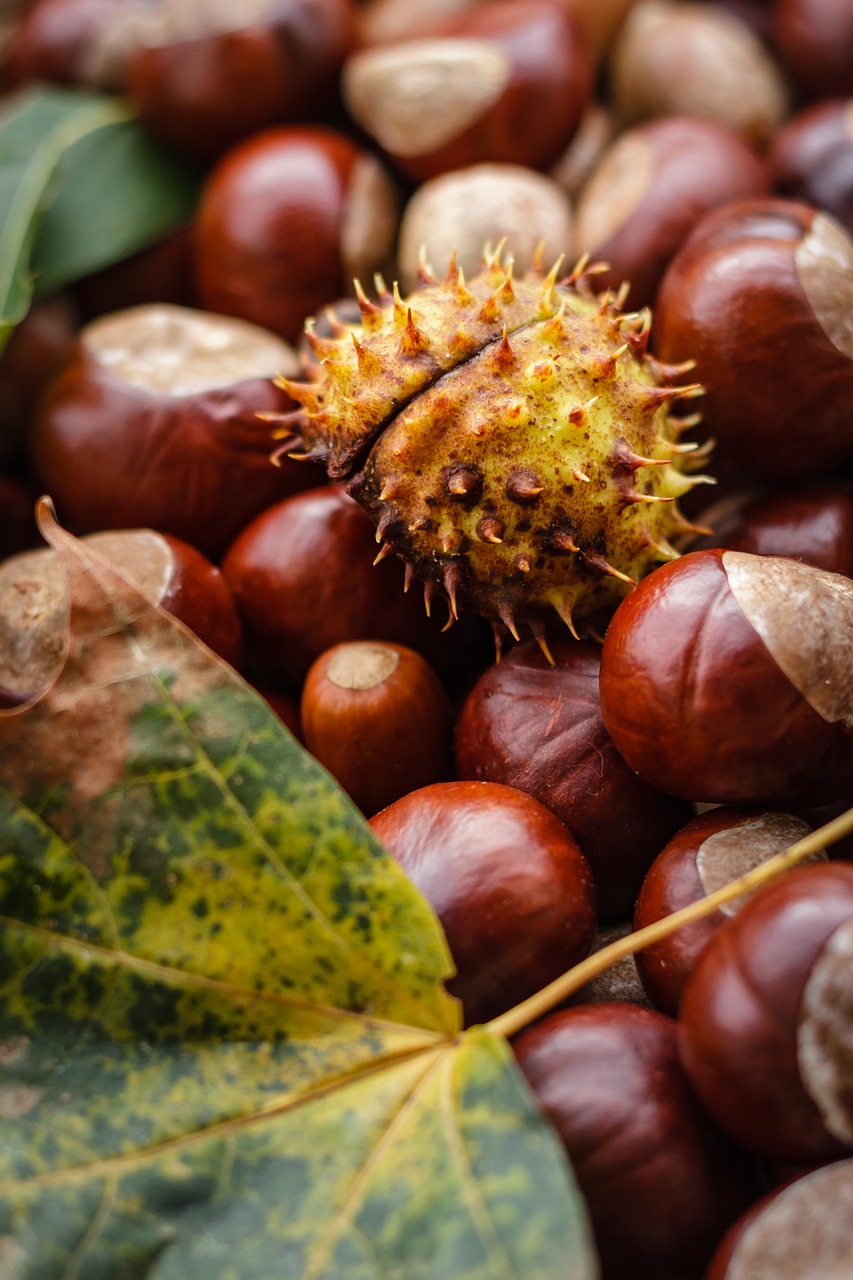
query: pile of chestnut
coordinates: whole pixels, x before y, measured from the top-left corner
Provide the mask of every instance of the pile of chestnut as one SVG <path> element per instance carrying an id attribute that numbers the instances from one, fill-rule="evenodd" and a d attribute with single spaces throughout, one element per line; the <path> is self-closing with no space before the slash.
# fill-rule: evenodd
<path id="1" fill-rule="evenodd" d="M 205 172 L 196 219 L 161 242 L 33 307 L 0 361 L 0 707 L 19 705 L 48 686 L 62 659 L 63 585 L 32 524 L 33 497 L 49 492 L 61 517 L 251 682 L 344 788 L 439 914 L 458 972 L 450 983 L 469 1025 L 501 1015 L 608 941 L 695 901 L 784 849 L 853 801 L 853 0 L 305 0 L 23 0 L 0 22 L 0 81 L 5 96 L 36 80 L 93 86 L 128 95 L 148 128 Z M 548 632 L 549 659 L 533 642 L 516 644 L 496 664 L 490 629 L 479 617 L 426 617 L 393 557 L 376 564 L 374 529 L 364 511 L 310 463 L 271 464 L 270 416 L 292 407 L 274 375 L 310 376 L 312 353 L 299 342 L 307 316 L 353 318 L 350 279 L 382 272 L 412 288 L 421 247 L 440 270 L 454 248 L 465 271 L 476 270 L 483 244 L 505 238 L 521 272 L 543 239 L 550 254 L 606 260 L 601 288 L 631 281 L 630 306 L 653 306 L 652 354 L 666 363 L 691 359 L 706 390 L 696 440 L 712 437 L 719 497 L 703 511 L 695 491 L 684 505 L 704 533 L 651 575 L 585 640 Z M 514 1039 L 517 1060 L 565 1143 L 591 1214 L 605 1280 L 834 1280 L 853 1274 L 853 849 L 843 844 L 622 963 Z"/>

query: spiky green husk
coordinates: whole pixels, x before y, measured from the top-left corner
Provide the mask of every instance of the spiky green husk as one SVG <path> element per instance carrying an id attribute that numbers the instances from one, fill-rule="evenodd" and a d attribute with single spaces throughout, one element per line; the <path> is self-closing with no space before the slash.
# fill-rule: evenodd
<path id="1" fill-rule="evenodd" d="M 685 460 L 697 446 L 676 443 L 684 423 L 667 414 L 673 400 L 701 394 L 701 387 L 671 385 L 686 369 L 661 366 L 646 355 L 649 312 L 626 316 L 613 296 L 595 297 L 582 265 L 558 285 L 559 263 L 546 277 L 538 266 L 518 281 L 495 253 L 468 284 L 453 263 L 441 284 L 424 274 L 420 288 L 406 301 L 379 282 L 379 303 L 370 302 L 359 289 L 361 325 L 339 326 L 331 339 L 307 334 L 321 365 L 311 383 L 281 383 L 302 407 L 287 421 L 285 449 L 323 461 L 333 479 L 349 479 L 349 490 L 375 521 L 381 557 L 395 552 L 407 562 L 407 577 L 425 581 L 427 601 L 437 589 L 447 596 L 453 616 L 465 604 L 516 633 L 521 620 L 541 634 L 543 620 L 555 613 L 573 628 L 573 620 L 617 601 L 656 564 L 678 554 L 671 543 L 691 527 L 678 512 L 676 499 L 705 477 L 685 475 Z"/>

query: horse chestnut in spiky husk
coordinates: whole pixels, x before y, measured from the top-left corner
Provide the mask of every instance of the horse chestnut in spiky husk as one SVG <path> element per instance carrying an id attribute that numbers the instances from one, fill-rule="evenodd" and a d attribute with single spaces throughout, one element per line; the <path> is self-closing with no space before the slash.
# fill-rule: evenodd
<path id="1" fill-rule="evenodd" d="M 691 366 L 664 366 L 646 355 L 650 313 L 623 314 L 620 295 L 595 296 L 584 261 L 558 284 L 559 262 L 546 277 L 540 261 L 519 281 L 497 251 L 485 254 L 482 271 L 467 283 L 453 261 L 442 283 L 423 264 L 419 286 L 407 301 L 377 280 L 378 302 L 370 301 L 356 282 L 361 324 L 347 326 L 330 316 L 333 337 L 319 337 L 309 321 L 305 336 L 316 357 L 309 383 L 280 382 L 301 407 L 280 425 L 281 450 L 322 461 L 333 479 L 347 479 L 349 490 L 375 521 L 381 557 L 394 552 L 407 562 L 407 586 L 414 576 L 424 580 L 427 600 L 443 589 L 454 617 L 467 604 L 517 636 L 517 622 L 528 622 L 541 644 L 545 621 L 554 611 L 574 630 L 573 619 L 616 602 L 656 563 L 676 556 L 671 540 L 692 528 L 677 510 L 676 499 L 703 477 L 685 476 L 683 464 L 696 445 L 675 443 L 689 419 L 674 419 L 666 412 L 674 400 L 701 394 L 701 387 L 670 385 Z"/>

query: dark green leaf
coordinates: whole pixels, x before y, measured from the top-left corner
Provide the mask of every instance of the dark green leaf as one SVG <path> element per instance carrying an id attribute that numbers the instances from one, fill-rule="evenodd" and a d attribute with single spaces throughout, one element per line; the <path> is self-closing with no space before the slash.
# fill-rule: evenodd
<path id="1" fill-rule="evenodd" d="M 456 1005 L 442 989 L 449 959 L 436 920 L 341 792 L 237 676 L 83 545 L 48 522 L 46 529 L 70 576 L 71 634 L 67 663 L 55 686 L 31 707 L 0 715 L 0 1272 L 20 1280 L 590 1280 L 597 1274 L 584 1212 L 557 1140 L 538 1112 L 504 1042 L 482 1029 L 459 1036 Z"/>
<path id="2" fill-rule="evenodd" d="M 132 119 L 106 127 L 77 141 L 66 153 L 56 198 L 45 213 L 33 251 L 32 266 L 38 296 L 53 293 L 71 282 L 121 260 L 162 238 L 168 231 L 190 220 L 198 197 L 199 173 L 193 165 L 167 151 Z"/>
<path id="3" fill-rule="evenodd" d="M 4 100 L 0 114 L 0 350 L 14 326 L 26 315 L 32 299 L 36 274 L 39 293 L 47 293 L 95 269 L 109 265 L 154 241 L 191 215 L 197 190 L 197 177 L 144 133 L 127 103 L 117 98 L 75 89 L 30 88 Z"/>

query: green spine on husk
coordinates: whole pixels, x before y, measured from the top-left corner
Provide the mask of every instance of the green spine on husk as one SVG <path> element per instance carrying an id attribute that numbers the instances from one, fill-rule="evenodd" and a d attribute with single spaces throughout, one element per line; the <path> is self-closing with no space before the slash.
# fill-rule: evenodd
<path id="1" fill-rule="evenodd" d="M 679 554 L 675 545 L 694 528 L 678 511 L 677 498 L 709 477 L 686 473 L 705 450 L 677 440 L 699 417 L 672 417 L 671 405 L 702 394 L 699 384 L 674 385 L 692 365 L 665 366 L 647 354 L 650 312 L 624 313 L 621 295 L 593 293 L 594 269 L 583 260 L 562 280 L 558 262 L 546 276 L 539 261 L 518 281 L 499 251 L 485 253 L 482 271 L 467 282 L 453 260 L 442 282 L 422 263 L 418 288 L 407 300 L 377 277 L 378 301 L 370 301 L 356 283 L 361 323 L 347 326 L 329 314 L 332 337 L 318 337 L 309 321 L 305 337 L 317 360 L 307 382 L 278 381 L 300 407 L 279 420 L 280 453 L 320 460 L 334 480 L 343 480 L 376 524 L 379 559 L 393 553 L 406 561 L 406 586 L 416 577 L 424 582 L 427 604 L 438 591 L 447 597 L 452 619 L 463 605 L 472 608 L 518 635 L 518 624 L 526 622 L 541 641 L 546 620 L 556 614 L 574 631 L 578 620 L 621 599 L 652 567 Z"/>

